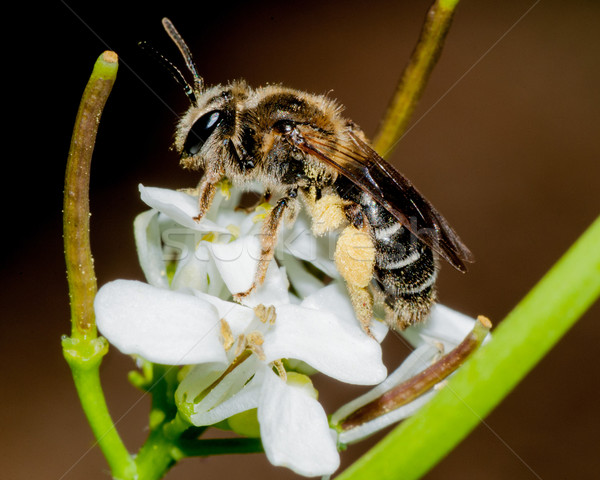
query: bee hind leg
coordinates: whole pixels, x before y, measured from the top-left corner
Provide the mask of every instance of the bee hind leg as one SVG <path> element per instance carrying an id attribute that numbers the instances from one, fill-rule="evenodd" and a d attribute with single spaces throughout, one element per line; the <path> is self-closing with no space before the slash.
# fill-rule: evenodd
<path id="1" fill-rule="evenodd" d="M 348 214 L 351 224 L 344 229 L 337 241 L 334 256 L 336 267 L 346 282 L 352 304 L 357 317 L 364 331 L 371 336 L 370 329 L 370 324 L 373 318 L 373 297 L 369 290 L 369 286 L 373 277 L 375 262 L 375 247 L 370 232 L 370 227 L 364 218 L 352 217 L 353 215 L 363 216 L 357 209 L 352 209 Z"/>

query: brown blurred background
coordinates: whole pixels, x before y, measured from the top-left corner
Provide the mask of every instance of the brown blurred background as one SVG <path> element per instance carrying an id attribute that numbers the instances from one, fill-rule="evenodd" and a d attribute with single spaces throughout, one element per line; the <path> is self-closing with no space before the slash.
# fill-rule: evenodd
<path id="1" fill-rule="evenodd" d="M 92 242 L 99 284 L 118 278 L 141 278 L 133 243 L 132 220 L 144 208 L 137 194 L 137 183 L 174 188 L 194 185 L 198 177 L 179 170 L 176 156 L 168 150 L 177 116 L 187 107 L 185 95 L 166 73 L 136 47 L 137 40 L 148 40 L 181 65 L 181 61 L 160 27 L 161 16 L 170 16 L 187 41 L 208 84 L 244 76 L 253 86 L 275 81 L 316 93 L 328 93 L 347 106 L 346 113 L 372 135 L 416 39 L 429 1 L 315 2 L 169 2 L 157 8 L 146 2 L 54 2 L 11 17 L 11 25 L 21 30 L 4 44 L 6 93 L 25 104 L 17 109 L 4 109 L 18 153 L 4 156 L 5 213 L 1 335 L 2 375 L 0 454 L 3 479 L 100 479 L 110 477 L 81 411 L 60 346 L 60 335 L 69 332 L 68 304 L 61 239 L 62 183 L 71 130 L 78 103 L 95 58 L 108 47 L 121 55 L 119 76 L 102 121 L 94 159 L 91 190 Z M 599 213 L 600 163 L 600 3 L 595 1 L 515 0 L 507 2 L 464 0 L 458 9 L 443 55 L 416 113 L 414 124 L 391 159 L 443 213 L 478 257 L 466 276 L 444 267 L 439 284 L 441 301 L 473 316 L 482 312 L 498 323 Z M 463 443 L 427 475 L 426 479 L 597 479 L 599 418 L 597 365 L 600 337 L 599 306 L 594 307 L 505 401 Z M 103 380 L 109 404 L 130 449 L 137 449 L 146 434 L 148 402 L 125 381 L 132 361 L 113 349 L 103 364 Z M 261 455 L 186 460 L 174 468 L 166 478 L 299 478 L 287 470 L 270 466 Z M 316 379 L 329 413 L 360 390 Z M 405 345 L 392 337 L 385 342 L 387 365 L 392 369 L 406 353 Z M 380 436 L 341 453 L 344 467 L 366 450 Z"/>

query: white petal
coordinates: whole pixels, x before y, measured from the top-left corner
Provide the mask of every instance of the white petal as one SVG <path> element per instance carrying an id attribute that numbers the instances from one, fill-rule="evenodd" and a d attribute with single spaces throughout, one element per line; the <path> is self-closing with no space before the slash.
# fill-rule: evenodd
<path id="1" fill-rule="evenodd" d="M 355 327 L 360 324 L 356 316 L 347 291 L 344 285 L 337 281 L 315 292 L 303 300 L 302 306 L 315 309 L 327 311 L 332 313 L 350 326 Z M 382 322 L 375 320 L 371 321 L 371 332 L 378 342 L 381 343 L 385 337 L 388 331 L 387 326 Z"/>
<path id="2" fill-rule="evenodd" d="M 437 393 L 434 389 L 422 395 L 412 402 L 396 409 L 358 427 L 340 433 L 338 438 L 340 443 L 347 444 L 355 443 L 364 439 L 399 421 L 409 417 L 416 413 L 424 405 Z"/>
<path id="3" fill-rule="evenodd" d="M 192 294 L 212 304 L 217 311 L 220 319 L 225 319 L 231 330 L 232 335 L 237 338 L 240 334 L 244 333 L 254 318 L 254 311 L 250 308 L 236 303 L 223 300 L 215 296 L 209 295 L 195 290 Z"/>
<path id="4" fill-rule="evenodd" d="M 302 297 L 306 297 L 320 290 L 324 286 L 322 282 L 306 270 L 300 261 L 295 257 L 289 254 L 284 254 L 277 258 L 285 267 L 288 274 L 289 281 L 292 285 L 297 293 Z"/>
<path id="5" fill-rule="evenodd" d="M 282 236 L 282 241 L 283 251 L 303 260 L 307 261 L 311 263 L 320 270 L 333 278 L 341 278 L 333 260 L 333 254 L 335 250 L 336 239 L 335 235 L 326 235 L 319 237 L 315 237 L 312 233 L 310 225 L 311 222 L 306 213 L 301 211 L 291 229 L 285 229 Z"/>
<path id="6" fill-rule="evenodd" d="M 177 269 L 173 277 L 171 288 L 175 290 L 186 288 L 196 289 L 202 291 L 207 291 L 209 286 L 208 269 L 211 259 L 206 245 L 200 244 L 194 255 L 187 255 L 178 262 Z M 221 276 L 215 275 L 219 278 Z"/>
<path id="7" fill-rule="evenodd" d="M 341 407 L 331 417 L 332 424 L 336 424 L 364 405 L 371 402 L 396 386 L 407 380 L 426 368 L 430 365 L 432 360 L 440 351 L 432 345 L 424 344 L 411 353 L 396 370 L 392 373 L 381 383 L 372 389 Z"/>
<path id="8" fill-rule="evenodd" d="M 190 418 L 194 425 L 212 425 L 243 411 L 258 407 L 263 376 L 259 373 L 266 368 L 255 356 L 251 356 L 226 375 L 220 382 L 198 402 L 194 406 L 194 412 Z M 205 371 L 204 366 L 197 366 L 184 378 L 177 391 L 177 397 L 182 399 L 185 394 L 189 403 L 191 401 L 212 383 L 205 381 L 203 375 Z M 248 381 L 253 376 L 252 380 Z"/>
<path id="9" fill-rule="evenodd" d="M 199 223 L 193 219 L 198 213 L 198 199 L 185 193 L 172 190 L 152 187 L 145 187 L 140 184 L 139 187 L 141 198 L 145 203 L 154 208 L 167 215 L 181 225 L 191 229 L 203 232 L 216 232 L 229 233 L 227 229 L 219 226 L 210 220 L 204 219 Z"/>
<path id="10" fill-rule="evenodd" d="M 272 261 L 269 267 L 263 284 L 251 295 L 242 299 L 242 303 L 250 307 L 254 307 L 260 304 L 273 306 L 290 303 L 289 290 L 289 283 L 286 274 L 286 269 L 283 267 L 277 269 L 276 262 Z"/>
<path id="11" fill-rule="evenodd" d="M 148 282 L 154 286 L 167 288 L 168 284 L 161 242 L 161 237 L 158 219 L 159 212 L 156 210 L 149 210 L 138 215 L 134 221 L 134 234 L 140 265 Z"/>
<path id="12" fill-rule="evenodd" d="M 217 268 L 208 247 L 208 242 L 200 242 L 194 253 L 186 256 L 179 261 L 176 271 L 171 284 L 173 290 L 188 288 L 205 292 L 211 295 L 219 296 L 226 290 L 225 285 Z"/>
<path id="13" fill-rule="evenodd" d="M 411 353 L 400 366 L 381 383 L 368 392 L 353 400 L 342 407 L 331 416 L 331 423 L 336 424 L 361 407 L 374 400 L 393 388 L 407 380 L 428 367 L 440 352 L 434 345 L 424 344 Z M 435 394 L 435 390 L 430 390 L 413 401 L 387 413 L 371 421 L 347 431 L 341 432 L 339 436 L 339 441 L 348 444 L 362 440 L 386 427 L 406 418 L 412 415 L 418 410 Z"/>
<path id="14" fill-rule="evenodd" d="M 137 281 L 118 280 L 104 285 L 99 291 L 94 302 L 98 328 L 105 337 L 123 353 L 139 355 L 147 360 L 158 363 L 173 365 L 209 362 L 226 362 L 227 358 L 219 336 L 219 318 L 216 311 L 212 305 L 194 296 L 154 287 Z"/>
<path id="15" fill-rule="evenodd" d="M 382 362 L 380 345 L 373 339 L 366 335 L 358 325 L 350 325 L 332 313 L 289 304 L 276 307 L 277 318 L 274 326 L 266 333 L 263 348 L 268 361 L 284 358 L 291 358 L 304 361 L 312 367 L 327 375 L 347 383 L 366 385 L 380 383 L 386 376 L 386 369 Z"/>
<path id="16" fill-rule="evenodd" d="M 191 367 L 180 383 L 175 393 L 176 402 L 179 405 L 183 403 L 191 403 L 199 401 L 196 397 L 217 380 L 224 372 L 228 365 L 218 362 L 208 362 L 206 363 L 198 364 Z"/>
<path id="17" fill-rule="evenodd" d="M 310 477 L 332 474 L 339 466 L 339 458 L 334 437 L 329 428 L 326 415 L 320 404 L 300 387 L 288 385 L 271 371 L 266 370 L 258 411 L 262 442 L 268 459 L 274 465 L 287 467 L 299 474 Z"/>
<path id="18" fill-rule="evenodd" d="M 227 244 L 211 243 L 208 246 L 214 259 L 216 266 L 229 290 L 232 294 L 246 291 L 251 287 L 256 271 L 261 249 L 260 243 L 257 237 L 253 236 L 245 236 Z"/>
<path id="19" fill-rule="evenodd" d="M 435 341 L 443 343 L 447 353 L 458 345 L 467 336 L 474 326 L 476 320 L 466 315 L 440 304 L 437 304 L 432 307 L 430 315 L 424 323 L 414 325 L 405 330 L 402 334 L 413 346 L 418 346 L 426 342 L 430 343 Z"/>

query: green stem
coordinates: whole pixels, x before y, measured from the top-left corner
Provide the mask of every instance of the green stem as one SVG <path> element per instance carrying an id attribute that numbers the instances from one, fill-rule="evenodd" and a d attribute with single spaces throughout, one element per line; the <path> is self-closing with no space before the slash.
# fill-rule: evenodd
<path id="1" fill-rule="evenodd" d="M 151 432 L 145 443 L 139 451 L 135 461 L 139 480 L 157 480 L 163 477 L 167 470 L 174 465 L 174 463 L 182 457 L 177 446 L 180 437 L 191 425 L 182 417 L 177 413 L 174 418 L 170 421 L 155 427 Z"/>
<path id="2" fill-rule="evenodd" d="M 63 353 L 70 367 L 82 407 L 99 445 L 110 466 L 113 478 L 124 479 L 134 478 L 135 465 L 116 430 L 107 407 L 100 381 L 99 369 L 103 356 L 107 353 L 108 345 L 104 338 L 97 338 L 93 305 L 97 287 L 89 239 L 89 179 L 92 154 L 100 117 L 115 80 L 118 67 L 118 58 L 114 52 L 107 51 L 102 54 L 95 63 L 92 74 L 83 94 L 75 125 L 68 158 L 65 180 L 63 225 L 64 229 L 65 256 L 71 308 L 72 338 L 64 337 L 62 341 Z"/>
<path id="3" fill-rule="evenodd" d="M 122 480 L 135 478 L 135 464 L 117 432 L 107 407 L 100 380 L 99 368 L 103 357 L 108 352 L 108 344 L 104 338 L 90 339 L 80 339 L 64 337 L 62 343 L 64 356 L 71 369 L 75 386 L 83 409 L 97 442 L 105 457 L 110 467 L 113 478 Z"/>
<path id="4" fill-rule="evenodd" d="M 337 478 L 343 480 L 370 478 L 411 480 L 420 478 L 463 439 L 525 376 L 593 303 L 600 294 L 600 216 L 556 264 L 501 323 L 494 333 L 491 341 L 474 354 L 440 392 L 417 414 L 398 427 Z"/>
<path id="5" fill-rule="evenodd" d="M 445 38 L 450 27 L 454 11 L 459 0 L 438 0 L 429 8 L 418 42 L 402 75 L 373 142 L 373 148 L 384 157 L 388 157 L 394 147 L 405 132 L 413 112 L 422 94 L 433 69 L 441 53 Z"/>
<path id="6" fill-rule="evenodd" d="M 92 74 L 84 91 L 76 119 L 68 157 L 65 181 L 63 212 L 63 231 L 71 310 L 72 334 L 73 338 L 96 337 L 96 331 L 93 304 L 97 286 L 89 238 L 89 183 L 91 162 L 98 126 L 102 112 L 116 78 L 118 67 L 118 57 L 114 52 L 106 51 L 99 57 L 94 66 Z"/>

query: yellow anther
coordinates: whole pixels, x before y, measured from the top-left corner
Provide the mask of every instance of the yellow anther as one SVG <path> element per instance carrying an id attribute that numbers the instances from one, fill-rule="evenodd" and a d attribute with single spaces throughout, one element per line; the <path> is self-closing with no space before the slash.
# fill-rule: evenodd
<path id="1" fill-rule="evenodd" d="M 240 236 L 240 230 L 238 226 L 231 224 L 233 225 L 229 225 L 225 228 L 232 234 L 232 238 L 231 241 L 232 241 L 236 239 Z"/>
<path id="2" fill-rule="evenodd" d="M 273 208 L 273 206 L 267 202 L 263 202 L 258 206 L 256 207 L 255 212 L 257 212 L 257 216 L 256 214 L 252 219 L 254 223 L 257 223 L 264 220 Z"/>
<path id="3" fill-rule="evenodd" d="M 201 237 L 200 241 L 215 242 L 218 238 L 218 232 L 210 232 L 206 234 L 205 234 Z"/>
<path id="4" fill-rule="evenodd" d="M 259 357 L 259 359 L 265 361 L 266 357 L 262 348 L 264 342 L 264 338 L 261 332 L 257 331 L 253 331 L 246 336 L 246 344 L 248 349 L 249 349 Z"/>
<path id="5" fill-rule="evenodd" d="M 227 352 L 233 345 L 235 340 L 229 325 L 224 319 L 220 319 L 220 331 L 223 341 L 223 346 Z"/>
<path id="6" fill-rule="evenodd" d="M 254 312 L 258 319 L 263 323 L 273 325 L 276 320 L 276 311 L 273 305 L 266 307 L 261 303 L 254 308 Z"/>
<path id="7" fill-rule="evenodd" d="M 282 360 L 277 360 L 273 362 L 272 361 L 272 366 L 276 369 L 279 377 L 283 380 L 287 382 L 287 373 L 284 367 Z"/>
<path id="8" fill-rule="evenodd" d="M 217 183 L 217 187 L 218 187 L 222 195 L 228 200 L 230 199 L 231 195 L 231 189 L 232 185 L 230 181 L 226 179 L 224 179 Z"/>

